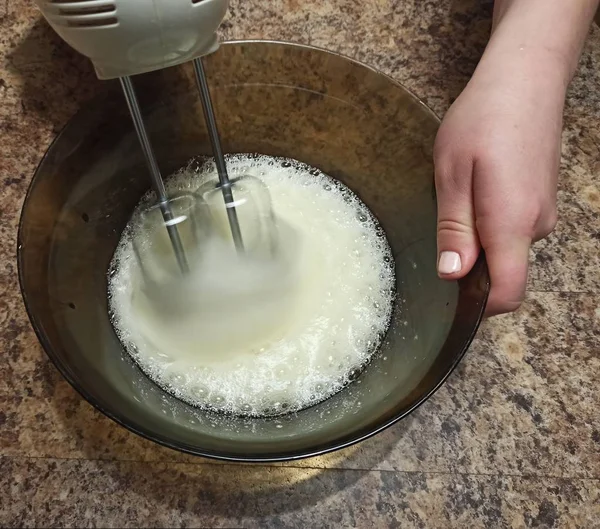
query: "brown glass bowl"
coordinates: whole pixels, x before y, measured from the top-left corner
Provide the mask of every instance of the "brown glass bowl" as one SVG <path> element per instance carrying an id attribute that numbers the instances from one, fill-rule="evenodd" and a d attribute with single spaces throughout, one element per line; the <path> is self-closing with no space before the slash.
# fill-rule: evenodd
<path id="1" fill-rule="evenodd" d="M 483 257 L 466 278 L 458 282 L 442 282 L 436 275 L 436 208 L 431 147 L 440 121 L 418 99 L 393 80 L 353 60 L 318 49 L 284 43 L 255 41 L 227 43 L 206 61 L 225 151 L 258 153 L 296 158 L 342 181 L 360 196 L 383 225 L 395 257 L 398 295 L 392 325 L 381 349 L 358 379 L 325 402 L 293 414 L 270 419 L 230 417 L 194 408 L 167 394 L 144 375 L 123 349 L 110 323 L 107 308 L 107 270 L 120 235 L 136 203 L 149 187 L 148 175 L 127 109 L 117 86 L 108 83 L 106 95 L 88 105 L 72 119 L 46 153 L 35 174 L 23 208 L 19 234 L 18 256 L 21 287 L 32 324 L 45 350 L 67 380 L 97 409 L 132 431 L 174 449 L 215 458 L 244 461 L 275 461 L 311 456 L 344 447 L 375 434 L 410 413 L 442 384 L 467 350 L 482 317 L 490 282 Z M 168 175 L 196 155 L 211 153 L 191 70 L 187 65 L 135 78 L 149 132 L 163 174 Z"/>

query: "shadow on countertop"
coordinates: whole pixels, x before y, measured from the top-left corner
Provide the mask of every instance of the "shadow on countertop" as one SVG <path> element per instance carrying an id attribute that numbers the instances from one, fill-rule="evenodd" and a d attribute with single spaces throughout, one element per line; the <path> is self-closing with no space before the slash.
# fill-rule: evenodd
<path id="1" fill-rule="evenodd" d="M 58 429 L 76 439 L 77 452 L 85 454 L 86 458 L 65 469 L 62 479 L 79 483 L 83 494 L 96 495 L 105 482 L 110 484 L 112 495 L 124 495 L 123 504 L 135 510 L 149 504 L 159 513 L 176 507 L 180 514 L 214 516 L 221 520 L 232 517 L 278 516 L 320 504 L 325 505 L 328 499 L 347 489 L 362 490 L 357 484 L 369 470 L 384 468 L 391 452 L 409 432 L 415 433 L 414 417 L 410 416 L 369 440 L 344 450 L 298 463 L 256 464 L 223 463 L 203 458 L 185 455 L 162 447 L 126 431 L 80 400 L 79 396 L 57 373 L 48 373 L 50 385 L 54 385 L 51 401 L 53 409 L 52 420 L 61 422 Z M 57 498 L 47 497 L 51 504 Z M 77 510 L 77 505 L 69 508 Z"/>
<path id="2" fill-rule="evenodd" d="M 20 80 L 19 86 L 22 112 L 52 125 L 55 133 L 59 132 L 66 123 L 85 102 L 107 89 L 106 83 L 99 81 L 89 60 L 74 50 L 56 34 L 44 19 L 40 17 L 35 22 L 28 33 L 8 57 L 8 71 Z"/>

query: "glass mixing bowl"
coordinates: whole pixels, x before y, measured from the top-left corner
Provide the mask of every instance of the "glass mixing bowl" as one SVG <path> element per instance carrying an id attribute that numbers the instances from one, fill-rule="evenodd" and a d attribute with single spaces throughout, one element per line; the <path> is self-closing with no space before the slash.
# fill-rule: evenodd
<path id="1" fill-rule="evenodd" d="M 193 454 L 239 461 L 273 461 L 299 458 L 324 453 L 365 439 L 404 417 L 422 403 L 441 385 L 466 352 L 482 317 L 489 286 L 486 264 L 481 257 L 470 274 L 459 282 L 442 282 L 436 275 L 436 208 L 433 178 L 432 148 L 439 121 L 419 100 L 393 80 L 353 60 L 315 48 L 272 42 L 230 42 L 205 60 L 225 152 L 253 152 L 296 158 L 342 181 L 360 196 L 383 225 L 395 257 L 398 291 L 393 321 L 382 347 L 358 379 L 326 401 L 297 413 L 269 419 L 231 417 L 194 408 L 167 394 L 146 377 L 124 351 L 110 324 L 107 307 L 107 270 L 121 232 L 138 200 L 149 187 L 148 175 L 125 103 L 115 85 L 108 83 L 106 94 L 80 111 L 65 127 L 40 163 L 26 198 L 20 223 L 18 260 L 22 291 L 32 324 L 46 352 L 66 379 L 97 409 L 132 431 L 164 445 Z M 135 78 L 149 131 L 163 175 L 176 171 L 195 155 L 211 154 L 191 68 L 186 65 Z"/>

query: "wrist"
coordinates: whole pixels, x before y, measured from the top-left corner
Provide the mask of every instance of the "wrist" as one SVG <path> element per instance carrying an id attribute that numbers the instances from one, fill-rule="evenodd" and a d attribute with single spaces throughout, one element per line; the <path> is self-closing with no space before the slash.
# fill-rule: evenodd
<path id="1" fill-rule="evenodd" d="M 525 66 L 550 76 L 553 81 L 560 80 L 566 87 L 574 74 L 582 47 L 599 0 L 578 0 L 574 1 L 554 0 L 495 0 L 493 31 L 485 53 L 498 57 L 505 54 L 516 62 L 521 62 Z"/>
<path id="2" fill-rule="evenodd" d="M 564 56 L 546 48 L 533 45 L 519 44 L 513 41 L 505 42 L 496 39 L 491 40 L 477 68 L 474 77 L 486 79 L 492 82 L 525 86 L 542 91 L 547 95 L 560 99 L 564 99 L 571 77 L 571 70 L 569 62 Z"/>

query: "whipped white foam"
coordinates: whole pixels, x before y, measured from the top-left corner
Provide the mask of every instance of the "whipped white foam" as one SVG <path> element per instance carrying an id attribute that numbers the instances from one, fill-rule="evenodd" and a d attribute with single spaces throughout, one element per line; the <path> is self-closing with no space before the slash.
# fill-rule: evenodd
<path id="1" fill-rule="evenodd" d="M 229 155 L 226 161 L 231 178 L 249 174 L 261 180 L 269 191 L 280 244 L 277 259 L 266 260 L 262 253 L 241 261 L 231 256 L 229 240 L 209 239 L 201 250 L 202 255 L 188 281 L 164 292 L 146 290 L 133 249 L 133 240 L 146 235 L 139 229 L 139 207 L 134 214 L 116 250 L 109 275 L 109 299 L 113 325 L 123 345 L 146 374 L 167 391 L 191 405 L 243 415 L 273 415 L 299 410 L 325 399 L 340 390 L 359 373 L 379 345 L 391 320 L 395 285 L 393 259 L 384 232 L 366 206 L 348 188 L 317 170 L 294 160 L 252 155 Z M 216 178 L 214 163 L 191 164 L 168 179 L 168 192 L 197 190 Z"/>

